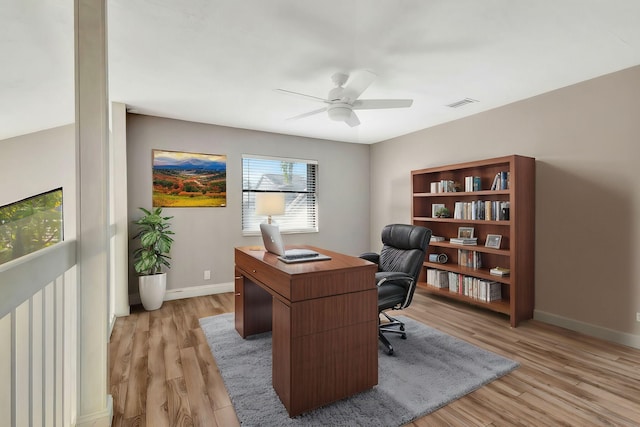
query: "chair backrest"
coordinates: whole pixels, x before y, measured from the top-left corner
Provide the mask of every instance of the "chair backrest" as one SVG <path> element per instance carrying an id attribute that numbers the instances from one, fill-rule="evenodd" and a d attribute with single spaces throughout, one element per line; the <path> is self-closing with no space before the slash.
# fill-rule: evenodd
<path id="1" fill-rule="evenodd" d="M 380 271 L 386 271 L 403 272 L 413 277 L 413 282 L 408 292 L 407 297 L 401 308 L 408 306 L 411 302 L 424 260 L 426 256 L 428 246 L 432 233 L 430 229 L 420 226 L 404 224 L 392 224 L 384 227 L 381 234 L 383 246 L 380 253 L 379 266 Z"/>

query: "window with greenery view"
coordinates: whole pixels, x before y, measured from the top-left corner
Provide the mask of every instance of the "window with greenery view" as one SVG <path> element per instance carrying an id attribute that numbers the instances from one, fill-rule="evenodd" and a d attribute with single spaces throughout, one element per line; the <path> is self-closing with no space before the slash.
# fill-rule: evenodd
<path id="1" fill-rule="evenodd" d="M 63 218 L 62 205 L 63 201 L 62 188 L 51 191 L 0 207 L 0 264 L 4 263 L 52 245 L 63 240 Z"/>
<path id="2" fill-rule="evenodd" d="M 318 232 L 317 209 L 317 161 L 248 155 L 243 155 L 242 162 L 243 186 L 242 211 L 242 224 L 243 234 L 255 234 L 259 232 L 259 224 L 267 220 L 265 216 L 255 214 L 255 208 L 256 194 L 262 192 L 280 192 L 285 194 L 285 214 L 272 217 L 282 232 L 288 233 L 303 232 Z"/>

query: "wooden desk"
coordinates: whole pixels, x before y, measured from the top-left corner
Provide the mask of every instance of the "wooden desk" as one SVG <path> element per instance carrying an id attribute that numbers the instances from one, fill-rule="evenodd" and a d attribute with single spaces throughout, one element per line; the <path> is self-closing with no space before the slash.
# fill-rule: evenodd
<path id="1" fill-rule="evenodd" d="M 332 260 L 289 264 L 279 261 L 275 255 L 251 248 L 235 248 L 236 275 L 235 280 L 235 328 L 242 337 L 272 330 L 272 384 L 291 417 L 368 389 L 378 384 L 377 293 L 374 277 L 377 266 L 362 259 L 308 246 L 306 247 L 330 256 Z"/>

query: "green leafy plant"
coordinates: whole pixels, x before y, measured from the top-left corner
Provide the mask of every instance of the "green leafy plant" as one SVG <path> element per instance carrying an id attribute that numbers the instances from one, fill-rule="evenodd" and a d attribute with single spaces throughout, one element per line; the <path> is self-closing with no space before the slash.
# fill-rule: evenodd
<path id="1" fill-rule="evenodd" d="M 443 218 L 447 218 L 450 216 L 450 212 L 448 208 L 444 207 L 439 209 L 435 212 L 436 217 Z"/>
<path id="2" fill-rule="evenodd" d="M 143 275 L 148 275 L 161 273 L 163 265 L 170 269 L 169 256 L 167 255 L 170 251 L 173 240 L 170 236 L 174 234 L 169 228 L 171 224 L 167 221 L 174 217 L 162 217 L 162 208 L 158 207 L 152 212 L 143 208 L 138 208 L 146 214 L 134 222 L 138 227 L 138 233 L 132 238 L 139 240 L 141 247 L 135 250 L 133 254 L 134 260 L 134 268 L 137 273 Z"/>

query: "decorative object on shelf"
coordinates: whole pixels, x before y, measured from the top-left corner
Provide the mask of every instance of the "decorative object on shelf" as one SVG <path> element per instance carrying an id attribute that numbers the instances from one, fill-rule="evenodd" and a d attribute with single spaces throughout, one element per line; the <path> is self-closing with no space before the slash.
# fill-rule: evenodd
<path id="1" fill-rule="evenodd" d="M 445 264 L 448 260 L 448 256 L 443 253 L 439 253 L 441 254 L 429 254 L 429 261 L 435 263 Z"/>
<path id="2" fill-rule="evenodd" d="M 510 203 L 508 202 L 506 202 L 502 204 L 501 209 L 501 217 L 505 220 L 509 220 L 510 218 Z"/>
<path id="3" fill-rule="evenodd" d="M 432 217 L 437 218 L 449 218 L 450 216 L 450 212 L 448 208 L 446 208 L 444 204 L 434 204 L 432 207 Z"/>
<path id="4" fill-rule="evenodd" d="M 450 238 L 450 243 L 454 244 L 463 245 L 477 245 L 477 238 Z"/>
<path id="5" fill-rule="evenodd" d="M 502 237 L 501 235 L 493 234 L 488 234 L 486 239 L 485 246 L 489 248 L 500 249 L 501 241 Z"/>
<path id="6" fill-rule="evenodd" d="M 443 236 L 432 236 L 430 240 L 430 243 L 438 242 L 442 242 L 446 240 L 445 239 Z"/>
<path id="7" fill-rule="evenodd" d="M 474 238 L 474 228 L 472 227 L 459 227 L 458 229 L 458 233 L 457 237 L 461 239 L 469 239 Z"/>
<path id="8" fill-rule="evenodd" d="M 508 276 L 510 273 L 510 269 L 505 268 L 501 267 L 495 267 L 490 270 L 490 274 L 492 275 L 499 276 Z"/>
<path id="9" fill-rule="evenodd" d="M 152 203 L 153 207 L 226 207 L 226 155 L 205 154 L 170 151 L 153 149 L 152 154 L 152 176 L 153 182 Z"/>
<path id="10" fill-rule="evenodd" d="M 141 302 L 146 310 L 153 310 L 161 308 L 166 290 L 166 273 L 162 272 L 163 266 L 170 269 L 169 254 L 173 240 L 170 236 L 175 234 L 169 229 L 170 225 L 168 221 L 172 216 L 162 217 L 162 208 L 158 207 L 153 212 L 141 207 L 140 209 L 145 215 L 133 222 L 138 226 L 138 233 L 132 238 L 139 241 L 141 247 L 135 250 L 133 254 L 135 271 L 139 274 L 139 287 Z"/>
<path id="11" fill-rule="evenodd" d="M 276 192 L 266 192 L 264 193 L 256 193 L 256 215 L 266 215 L 268 224 L 272 224 L 272 215 L 283 215 L 285 212 L 285 194 Z"/>

